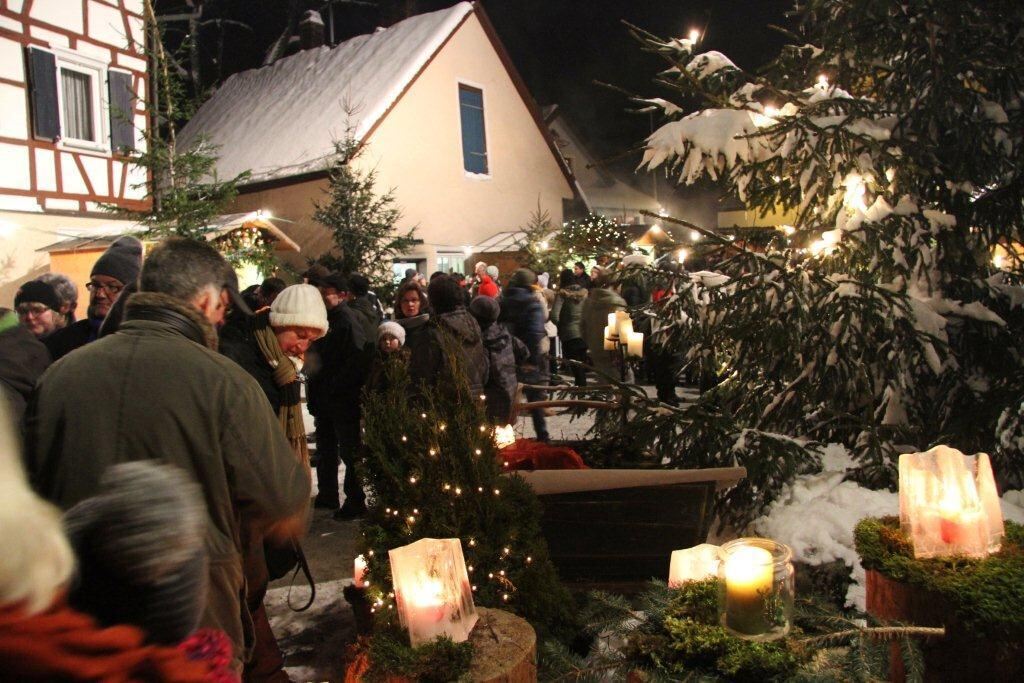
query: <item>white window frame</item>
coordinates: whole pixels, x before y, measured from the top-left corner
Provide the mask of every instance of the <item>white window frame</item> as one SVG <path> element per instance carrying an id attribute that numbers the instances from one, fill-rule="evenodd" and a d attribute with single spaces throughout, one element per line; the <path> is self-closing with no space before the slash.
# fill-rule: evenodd
<path id="1" fill-rule="evenodd" d="M 492 180 L 493 174 L 493 164 L 494 158 L 492 154 L 491 144 L 492 140 L 488 114 L 487 91 L 483 84 L 467 79 L 456 79 L 456 112 L 459 135 L 459 151 L 458 158 L 459 168 L 463 173 L 465 177 L 471 180 L 484 181 Z M 483 113 L 484 136 L 485 140 L 487 163 L 487 173 L 482 174 L 469 171 L 465 169 L 463 162 L 461 120 L 461 105 L 459 94 L 462 85 L 480 91 Z"/>
<path id="2" fill-rule="evenodd" d="M 60 123 L 61 136 L 58 146 L 76 149 L 110 153 L 109 114 L 109 101 L 106 93 L 108 64 L 70 50 L 55 48 L 54 53 L 56 57 L 57 99 L 58 115 Z M 61 69 L 74 71 L 88 75 L 92 80 L 93 85 L 91 97 L 94 110 L 93 131 L 96 141 L 73 138 L 66 136 L 67 127 L 64 118 L 64 99 Z"/>

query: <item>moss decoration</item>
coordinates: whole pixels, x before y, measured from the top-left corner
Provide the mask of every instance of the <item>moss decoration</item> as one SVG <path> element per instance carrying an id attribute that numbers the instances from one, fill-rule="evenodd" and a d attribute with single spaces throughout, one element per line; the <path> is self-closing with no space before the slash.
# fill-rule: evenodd
<path id="1" fill-rule="evenodd" d="M 365 677 L 370 681 L 383 681 L 389 676 L 399 676 L 424 683 L 442 683 L 459 680 L 469 671 L 474 650 L 469 642 L 457 643 L 444 636 L 415 648 L 409 647 L 407 637 L 404 632 L 391 628 L 377 630 L 371 641 L 369 655 L 373 665 Z"/>
<path id="2" fill-rule="evenodd" d="M 898 517 L 863 519 L 855 529 L 856 548 L 866 569 L 876 570 L 888 578 L 932 592 L 947 601 L 963 628 L 986 637 L 1008 641 L 1024 639 L 1024 526 L 1010 522 L 1005 522 L 1006 534 L 1000 552 L 980 560 L 960 557 L 925 559 L 914 559 L 911 541 L 900 529 Z"/>

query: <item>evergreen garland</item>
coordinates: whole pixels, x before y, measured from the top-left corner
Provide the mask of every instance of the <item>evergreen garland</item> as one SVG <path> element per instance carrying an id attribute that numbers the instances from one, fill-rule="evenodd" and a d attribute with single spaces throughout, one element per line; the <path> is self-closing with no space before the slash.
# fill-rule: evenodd
<path id="1" fill-rule="evenodd" d="M 366 391 L 363 411 L 366 451 L 362 462 L 372 503 L 362 530 L 368 567 L 368 595 L 376 615 L 375 632 L 397 624 L 388 550 L 425 538 L 460 538 L 476 605 L 510 610 L 529 620 L 541 636 L 552 636 L 571 639 L 575 631 L 570 597 L 551 565 L 539 526 L 540 510 L 535 494 L 518 475 L 502 476 L 493 439 L 493 425 L 488 425 L 480 397 L 471 396 L 455 355 L 447 353 L 447 369 L 441 372 L 437 384 L 429 389 L 412 385 L 404 359 L 395 355 L 384 363 L 382 388 Z"/>
<path id="2" fill-rule="evenodd" d="M 718 624 L 718 579 L 711 579 L 669 588 L 662 582 L 651 582 L 647 590 L 631 602 L 619 596 L 594 592 L 583 616 L 594 639 L 590 652 L 583 657 L 556 643 L 546 643 L 540 660 L 544 681 L 627 680 L 632 673 L 645 681 L 834 681 L 880 681 L 887 677 L 889 642 L 899 641 L 904 652 L 908 680 L 922 681 L 923 661 L 914 639 L 923 636 L 940 636 L 942 629 L 901 626 L 871 625 L 850 619 L 833 608 L 811 600 L 798 600 L 792 633 L 781 640 L 759 643 L 734 637 Z"/>

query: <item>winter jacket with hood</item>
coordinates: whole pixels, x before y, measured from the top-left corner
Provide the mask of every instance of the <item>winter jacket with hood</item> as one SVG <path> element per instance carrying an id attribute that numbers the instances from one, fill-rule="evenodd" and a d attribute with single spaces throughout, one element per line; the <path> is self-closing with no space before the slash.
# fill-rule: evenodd
<path id="1" fill-rule="evenodd" d="M 578 285 L 572 285 L 558 290 L 550 318 L 556 325 L 558 329 L 558 336 L 563 343 L 573 339 L 583 339 L 582 320 L 583 303 L 587 296 L 587 290 Z"/>
<path id="2" fill-rule="evenodd" d="M 545 308 L 531 289 L 510 286 L 506 288 L 500 302 L 501 308 L 499 322 L 505 325 L 511 333 L 526 345 L 530 353 L 530 364 L 536 368 L 544 368 L 544 343 L 547 339 L 547 333 L 545 329 Z"/>
<path id="3" fill-rule="evenodd" d="M 489 420 L 495 424 L 502 425 L 510 423 L 512 418 L 512 410 L 518 385 L 517 374 L 517 366 L 529 360 L 529 350 L 523 342 L 510 334 L 507 328 L 500 324 L 492 323 L 483 332 L 484 345 L 488 355 L 490 371 L 484 391 L 486 398 L 486 409 Z"/>
<path id="4" fill-rule="evenodd" d="M 27 414 L 27 467 L 33 487 L 47 499 L 66 509 L 98 492 L 102 473 L 113 464 L 142 459 L 158 459 L 183 469 L 201 486 L 206 509 L 205 543 L 208 557 L 208 597 L 201 625 L 223 630 L 234 642 L 236 659 L 252 641 L 252 621 L 242 598 L 244 591 L 239 534 L 239 516 L 269 524 L 304 513 L 310 495 L 310 475 L 296 458 L 260 386 L 237 364 L 216 352 L 217 338 L 213 327 L 195 309 L 161 293 L 137 293 L 128 300 L 126 316 L 118 332 L 91 343 L 51 366 L 39 381 Z"/>
<path id="5" fill-rule="evenodd" d="M 582 322 L 583 338 L 589 350 L 591 359 L 595 368 L 606 375 L 615 375 L 615 369 L 612 352 L 604 350 L 604 330 L 608 322 L 608 314 L 618 310 L 623 310 L 627 307 L 625 300 L 611 289 L 601 288 L 591 288 L 582 306 Z"/>
<path id="6" fill-rule="evenodd" d="M 458 354 L 472 395 L 477 396 L 483 394 L 489 371 L 488 362 L 479 325 L 468 311 L 460 307 L 453 311 L 432 315 L 422 331 L 411 334 L 407 334 L 405 346 L 410 353 L 410 377 L 414 385 L 424 382 L 428 387 L 434 385 L 440 372 L 449 371 L 445 357 L 445 346 L 450 343 Z"/>

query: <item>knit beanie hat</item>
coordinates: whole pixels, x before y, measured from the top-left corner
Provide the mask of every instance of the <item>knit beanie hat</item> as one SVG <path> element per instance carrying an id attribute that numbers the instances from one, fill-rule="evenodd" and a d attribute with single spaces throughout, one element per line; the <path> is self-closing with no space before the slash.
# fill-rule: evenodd
<path id="1" fill-rule="evenodd" d="M 509 280 L 509 287 L 518 288 L 529 288 L 537 282 L 537 277 L 533 271 L 525 268 L 520 268 L 515 271 Z"/>
<path id="2" fill-rule="evenodd" d="M 142 627 L 150 642 L 168 644 L 180 642 L 195 630 L 206 602 L 207 574 L 204 538 L 206 531 L 206 511 L 200 489 L 180 468 L 151 461 L 134 461 L 110 467 L 103 475 L 99 494 L 74 506 L 64 516 L 65 528 L 79 562 L 79 575 L 68 597 L 72 606 L 93 616 L 103 625 L 127 623 Z"/>
<path id="3" fill-rule="evenodd" d="M 469 308 L 472 315 L 479 321 L 492 323 L 498 319 L 500 312 L 500 303 L 494 298 L 486 295 L 482 295 L 474 298 L 471 302 Z"/>
<path id="4" fill-rule="evenodd" d="M 53 310 L 59 311 L 61 307 L 61 301 L 55 289 L 50 285 L 44 282 L 37 280 L 24 283 L 18 290 L 15 296 L 14 302 L 15 308 L 22 303 L 41 303 Z"/>
<path id="5" fill-rule="evenodd" d="M 486 274 L 496 281 L 499 278 L 500 272 L 497 266 L 493 265 L 489 265 L 486 269 Z"/>
<path id="6" fill-rule="evenodd" d="M 399 340 L 400 345 L 404 346 L 406 336 L 406 332 L 404 327 L 398 323 L 393 321 L 388 321 L 381 323 L 378 327 L 377 336 L 378 342 L 384 334 L 390 334 Z"/>
<path id="7" fill-rule="evenodd" d="M 270 326 L 277 327 L 292 326 L 314 328 L 326 333 L 328 329 L 327 312 L 319 290 L 314 286 L 306 284 L 297 284 L 285 288 L 272 303 L 269 316 Z"/>
<path id="8" fill-rule="evenodd" d="M 103 275 L 115 278 L 124 285 L 128 285 L 138 279 L 142 264 L 143 256 L 143 243 L 134 237 L 125 235 L 114 241 L 100 257 L 96 262 L 91 271 L 90 276 Z"/>

